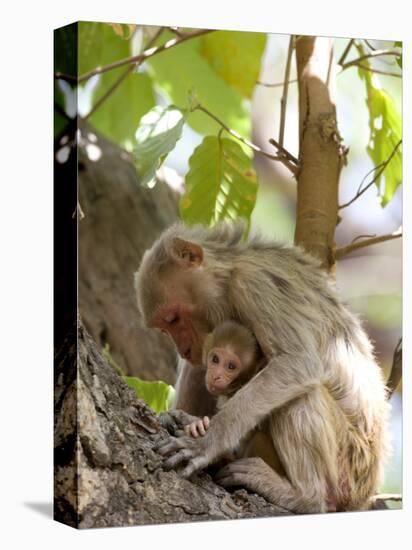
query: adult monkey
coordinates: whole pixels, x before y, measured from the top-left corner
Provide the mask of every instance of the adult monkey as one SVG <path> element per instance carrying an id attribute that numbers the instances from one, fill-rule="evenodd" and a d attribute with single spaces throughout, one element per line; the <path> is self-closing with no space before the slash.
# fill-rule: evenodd
<path id="1" fill-rule="evenodd" d="M 223 486 L 242 485 L 265 496 L 269 501 L 297 512 L 323 512 L 330 510 L 357 510 L 369 507 L 369 499 L 377 491 L 387 447 L 387 404 L 385 387 L 369 341 L 358 320 L 339 299 L 330 279 L 319 267 L 318 262 L 297 247 L 271 242 L 255 237 L 246 242 L 242 241 L 243 225 L 218 224 L 211 229 L 175 224 L 167 230 L 144 255 L 136 280 L 138 304 L 146 325 L 163 330 L 172 337 L 181 356 L 194 365 L 201 364 L 203 343 L 207 334 L 220 323 L 231 318 L 251 329 L 269 363 L 256 376 L 235 394 L 211 420 L 209 429 L 203 437 L 197 439 L 187 436 L 167 439 L 158 446 L 159 453 L 168 456 L 164 467 L 171 468 L 183 465 L 182 475 L 187 477 L 237 446 L 241 439 L 266 418 L 269 423 L 273 442 L 287 476 L 281 476 L 259 458 L 243 458 L 224 467 L 218 476 Z M 178 392 L 183 395 L 192 377 L 183 372 L 186 382 L 178 384 Z"/>

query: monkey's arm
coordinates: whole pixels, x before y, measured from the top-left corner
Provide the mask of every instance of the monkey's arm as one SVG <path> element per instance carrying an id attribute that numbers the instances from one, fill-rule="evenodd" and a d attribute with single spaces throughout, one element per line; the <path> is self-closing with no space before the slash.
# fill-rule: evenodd
<path id="1" fill-rule="evenodd" d="M 188 477 L 196 471 L 203 468 L 214 461 L 226 452 L 236 447 L 241 439 L 245 436 L 267 416 L 274 410 L 281 407 L 291 401 L 305 395 L 313 389 L 321 384 L 320 374 L 322 370 L 320 365 L 314 365 L 316 358 L 309 355 L 300 356 L 284 354 L 273 358 L 264 369 L 234 395 L 216 415 L 210 420 L 210 427 L 206 434 L 201 438 L 196 439 L 186 436 L 168 439 L 160 443 L 157 448 L 158 452 L 165 456 L 172 455 L 165 461 L 164 468 L 174 468 L 187 463 L 182 472 L 183 477 Z"/>
<path id="2" fill-rule="evenodd" d="M 204 367 L 197 366 L 193 366 L 183 359 L 179 359 L 179 374 L 176 383 L 176 396 L 174 408 L 182 410 L 191 415 L 198 417 L 202 417 L 205 415 L 212 416 L 216 410 L 216 398 L 211 395 L 207 390 L 205 384 L 205 371 Z"/>

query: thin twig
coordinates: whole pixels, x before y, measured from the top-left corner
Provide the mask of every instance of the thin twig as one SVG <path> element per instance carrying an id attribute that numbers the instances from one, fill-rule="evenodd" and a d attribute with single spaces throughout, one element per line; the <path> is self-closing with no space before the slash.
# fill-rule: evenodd
<path id="1" fill-rule="evenodd" d="M 343 65 L 344 61 L 346 58 L 354 42 L 354 39 L 350 39 L 347 45 L 338 62 L 338 65 Z"/>
<path id="2" fill-rule="evenodd" d="M 402 237 L 402 232 L 395 232 L 395 233 L 384 235 L 363 240 L 364 241 L 354 242 L 348 245 L 335 249 L 335 259 L 338 260 L 347 255 L 357 250 L 376 244 L 395 239 Z"/>
<path id="3" fill-rule="evenodd" d="M 256 80 L 256 84 L 266 87 L 272 88 L 284 86 L 285 82 L 284 81 L 276 83 L 266 83 L 258 80 L 257 82 Z M 296 83 L 299 81 L 296 79 L 292 79 L 288 81 L 288 84 Z"/>
<path id="4" fill-rule="evenodd" d="M 346 69 L 355 66 L 361 69 L 363 69 L 370 72 L 387 76 L 397 77 L 398 78 L 402 78 L 402 74 L 398 73 L 395 73 L 374 68 L 370 66 L 364 65 L 360 63 L 358 63 L 353 65 L 342 67 L 340 71 L 339 70 L 339 74 L 343 72 Z"/>
<path id="5" fill-rule="evenodd" d="M 64 110 L 55 100 L 54 105 L 54 109 L 64 118 L 68 121 L 72 121 L 73 120 Z"/>
<path id="6" fill-rule="evenodd" d="M 378 500 L 387 501 L 385 500 L 398 501 L 402 501 L 402 496 L 401 494 L 383 493 L 382 494 L 378 494 L 373 496 L 371 499 L 373 501 Z"/>
<path id="7" fill-rule="evenodd" d="M 372 45 L 369 40 L 365 39 L 362 40 L 366 43 L 365 44 L 371 49 L 369 50 L 375 51 L 378 49 L 373 46 Z"/>
<path id="8" fill-rule="evenodd" d="M 77 77 L 61 73 L 55 73 L 55 78 L 61 79 L 66 81 L 80 83 L 90 78 L 95 75 L 100 74 L 125 65 L 134 64 L 145 61 L 150 58 L 166 50 L 173 48 L 190 39 L 195 38 L 215 31 L 213 30 L 204 29 L 186 34 L 180 38 L 174 38 L 157 47 L 151 48 L 138 55 L 128 57 L 106 65 L 96 68 Z"/>
<path id="9" fill-rule="evenodd" d="M 283 148 L 286 117 L 286 111 L 288 90 L 290 74 L 291 62 L 293 52 L 294 48 L 294 37 L 292 34 L 290 37 L 285 69 L 284 84 L 283 93 L 281 99 L 280 121 L 279 130 L 279 145 Z"/>
<path id="10" fill-rule="evenodd" d="M 295 166 L 287 159 L 280 155 L 274 155 L 267 152 L 263 150 L 257 145 L 242 136 L 237 132 L 229 127 L 221 120 L 215 115 L 206 108 L 201 105 L 202 104 L 198 104 L 192 109 L 193 111 L 197 110 L 202 111 L 214 120 L 226 131 L 231 135 L 249 147 L 255 152 L 273 160 L 279 161 L 283 163 L 295 174 L 297 171 L 297 166 Z"/>
<path id="11" fill-rule="evenodd" d="M 388 158 L 383 162 L 376 166 L 365 175 L 361 182 L 355 195 L 352 199 L 345 203 L 339 206 L 339 210 L 345 208 L 351 204 L 355 201 L 369 189 L 380 177 L 394 156 L 397 150 L 403 141 L 401 139 L 396 145 Z M 364 187 L 362 187 L 365 180 L 369 175 L 377 170 L 377 172 L 373 179 Z"/>
<path id="12" fill-rule="evenodd" d="M 277 148 L 281 156 L 283 156 L 287 158 L 298 167 L 299 163 L 298 159 L 294 156 L 287 150 L 277 142 L 274 138 L 269 138 L 269 143 Z"/>
<path id="13" fill-rule="evenodd" d="M 363 235 L 359 235 L 352 240 L 350 244 L 352 244 L 359 240 L 359 239 L 364 238 L 362 239 L 368 238 L 372 238 L 376 237 L 375 233 L 374 235 L 366 234 L 361 234 Z"/>
<path id="14" fill-rule="evenodd" d="M 88 113 L 82 118 L 83 122 L 90 118 L 99 107 L 110 97 L 120 84 L 124 81 L 126 77 L 134 71 L 143 61 L 139 61 L 134 64 L 131 64 L 119 77 L 106 91 L 96 102 Z M 145 49 L 145 51 L 152 46 L 163 32 L 164 28 L 161 27 L 149 41 Z"/>
<path id="15" fill-rule="evenodd" d="M 396 347 L 394 352 L 392 365 L 390 373 L 386 384 L 387 390 L 387 399 L 390 399 L 392 395 L 396 389 L 402 377 L 402 337 L 398 343 Z"/>
<path id="16" fill-rule="evenodd" d="M 339 63 L 342 67 L 342 71 L 354 65 L 359 65 L 359 63 L 367 59 L 372 58 L 391 55 L 400 57 L 401 53 L 397 50 L 377 50 L 363 55 L 357 58 L 346 63 Z"/>

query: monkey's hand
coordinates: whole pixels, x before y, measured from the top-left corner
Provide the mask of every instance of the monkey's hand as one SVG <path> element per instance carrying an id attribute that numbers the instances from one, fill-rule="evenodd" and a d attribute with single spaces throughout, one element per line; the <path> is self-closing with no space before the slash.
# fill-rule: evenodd
<path id="1" fill-rule="evenodd" d="M 269 481 L 275 478 L 280 480 L 280 476 L 265 462 L 259 457 L 252 457 L 239 459 L 232 462 L 221 468 L 214 478 L 216 482 L 225 487 L 240 486 L 244 487 L 264 497 L 269 501 L 274 497 L 270 493 L 270 488 L 273 484 Z"/>
<path id="2" fill-rule="evenodd" d="M 199 420 L 199 418 L 195 416 L 189 414 L 182 410 L 178 409 L 171 410 L 160 413 L 159 417 L 159 421 L 162 427 L 166 429 L 170 434 L 176 436 L 180 435 L 184 435 L 185 432 L 183 431 L 186 425 L 193 423 Z"/>
<path id="3" fill-rule="evenodd" d="M 209 430 L 203 437 L 195 438 L 191 436 L 171 437 L 158 443 L 153 449 L 166 458 L 163 464 L 163 468 L 167 470 L 174 469 L 179 469 L 179 473 L 182 477 L 189 478 L 195 472 L 209 465 L 216 457 L 210 455 L 211 448 L 209 435 L 212 433 Z M 178 468 L 183 466 L 183 470 Z"/>
<path id="4" fill-rule="evenodd" d="M 210 425 L 210 420 L 208 416 L 204 416 L 203 418 L 199 418 L 195 421 L 192 422 L 184 427 L 184 431 L 187 436 L 191 436 L 198 439 L 199 436 L 204 436 Z"/>

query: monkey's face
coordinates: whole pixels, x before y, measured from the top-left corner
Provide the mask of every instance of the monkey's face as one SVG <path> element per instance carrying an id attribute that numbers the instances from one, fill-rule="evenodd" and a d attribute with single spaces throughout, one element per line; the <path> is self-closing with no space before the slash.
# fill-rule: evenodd
<path id="1" fill-rule="evenodd" d="M 213 395 L 225 395 L 229 390 L 232 383 L 238 378 L 242 371 L 242 367 L 239 357 L 229 349 L 223 348 L 214 348 L 209 351 L 207 358 L 206 386 L 208 391 Z"/>
<path id="2" fill-rule="evenodd" d="M 151 251 L 147 252 L 144 258 L 136 281 L 139 307 L 147 326 L 158 329 L 167 334 L 172 338 L 181 356 L 193 364 L 201 364 L 203 344 L 207 334 L 213 329 L 208 312 L 210 305 L 216 301 L 216 284 L 213 278 L 204 267 L 203 249 L 198 245 L 176 238 L 170 246 L 168 260 L 160 266 L 156 265 L 156 259 Z"/>
<path id="3" fill-rule="evenodd" d="M 200 364 L 202 359 L 202 349 L 204 340 L 208 330 L 201 316 L 197 315 L 194 307 L 189 303 L 182 301 L 175 301 L 160 308 L 157 312 L 153 323 L 153 327 L 160 329 L 163 333 L 168 334 L 173 340 L 181 356 L 193 364 Z"/>
<path id="4" fill-rule="evenodd" d="M 169 335 L 173 340 L 181 356 L 193 364 L 202 364 L 202 351 L 205 338 L 210 329 L 207 319 L 205 301 L 198 287 L 201 287 L 201 281 L 197 281 L 197 275 L 193 270 L 187 271 L 178 268 L 169 271 L 162 281 L 162 289 L 161 293 L 163 297 L 161 304 L 155 313 L 151 325 Z"/>

